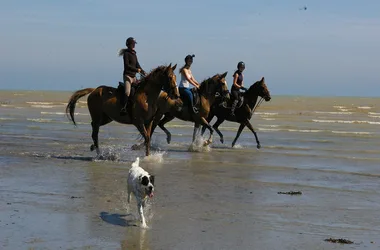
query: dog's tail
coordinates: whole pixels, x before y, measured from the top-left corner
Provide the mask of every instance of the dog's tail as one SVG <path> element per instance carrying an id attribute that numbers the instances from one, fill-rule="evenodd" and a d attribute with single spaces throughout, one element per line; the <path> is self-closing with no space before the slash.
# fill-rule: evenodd
<path id="1" fill-rule="evenodd" d="M 139 157 L 137 157 L 135 161 L 135 162 L 132 163 L 132 167 L 139 167 Z"/>

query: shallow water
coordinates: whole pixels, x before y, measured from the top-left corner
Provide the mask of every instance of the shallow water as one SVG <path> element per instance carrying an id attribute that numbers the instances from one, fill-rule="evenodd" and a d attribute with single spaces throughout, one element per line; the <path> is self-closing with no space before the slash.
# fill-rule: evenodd
<path id="1" fill-rule="evenodd" d="M 99 137 L 102 154 L 99 158 L 89 148 L 92 142 L 90 121 L 85 98 L 81 99 L 76 110 L 77 128 L 70 124 L 63 111 L 71 92 L 27 92 L 1 91 L 0 96 L 0 211 L 0 249 L 235 249 L 379 249 L 380 219 L 379 172 L 380 132 L 380 98 L 319 98 L 274 96 L 271 101 L 260 106 L 251 121 L 258 133 L 262 148 L 257 150 L 253 135 L 245 129 L 234 148 L 229 148 L 239 125 L 232 123 L 222 124 L 221 128 L 226 144 L 221 144 L 217 135 L 209 148 L 191 147 L 192 124 L 174 120 L 166 126 L 172 133 L 172 143 L 167 145 L 164 133 L 158 130 L 153 139 L 153 155 L 144 159 L 144 151 L 133 151 L 129 148 L 139 140 L 135 127 L 113 123 L 101 128 Z M 139 229 L 135 200 L 129 205 L 126 200 L 126 185 L 128 169 L 137 156 L 142 158 L 140 166 L 156 176 L 156 193 L 146 210 L 148 230 Z M 348 246 L 324 242 L 329 237 L 350 239 L 356 243 Z M 277 194 L 291 190 L 303 192 L 299 197 Z"/>

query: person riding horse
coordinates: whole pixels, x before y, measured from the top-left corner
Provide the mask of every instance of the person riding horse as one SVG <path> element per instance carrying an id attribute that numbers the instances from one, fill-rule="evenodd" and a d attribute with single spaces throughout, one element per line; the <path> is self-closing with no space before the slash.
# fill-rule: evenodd
<path id="1" fill-rule="evenodd" d="M 125 97 L 123 100 L 122 107 L 119 114 L 123 116 L 127 115 L 127 110 L 126 108 L 131 91 L 131 86 L 137 84 L 136 73 L 139 73 L 145 77 L 146 73 L 141 67 L 138 61 L 135 49 L 135 44 L 137 44 L 136 40 L 132 37 L 129 37 L 126 42 L 127 49 L 121 49 L 118 55 L 123 56 L 124 66 L 123 77 L 123 81 L 125 85 Z"/>
<path id="2" fill-rule="evenodd" d="M 198 111 L 197 109 L 194 105 L 193 93 L 191 91 L 190 84 L 199 89 L 200 85 L 195 79 L 192 74 L 191 69 L 190 69 L 193 62 L 193 57 L 194 59 L 195 55 L 187 55 L 185 58 L 185 64 L 179 71 L 181 75 L 181 79 L 179 85 L 179 90 L 181 97 L 185 97 L 189 103 L 190 109 L 191 112 L 195 114 L 199 112 Z"/>
<path id="3" fill-rule="evenodd" d="M 239 100 L 240 94 L 241 94 L 240 89 L 245 90 L 247 89 L 243 86 L 243 81 L 244 77 L 243 72 L 245 68 L 245 63 L 241 61 L 240 61 L 237 66 L 237 69 L 233 75 L 233 84 L 231 88 L 232 103 L 231 110 L 231 115 L 233 116 L 236 114 L 234 113 Z"/>

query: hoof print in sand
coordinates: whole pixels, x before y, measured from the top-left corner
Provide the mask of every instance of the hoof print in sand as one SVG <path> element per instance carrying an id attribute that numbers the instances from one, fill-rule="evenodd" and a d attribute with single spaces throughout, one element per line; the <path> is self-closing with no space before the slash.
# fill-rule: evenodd
<path id="1" fill-rule="evenodd" d="M 340 238 L 341 239 L 328 238 L 330 239 L 325 239 L 326 242 L 336 243 L 345 244 L 353 244 L 354 242 L 349 240 Z"/>
<path id="2" fill-rule="evenodd" d="M 302 195 L 302 192 L 300 191 L 290 191 L 288 192 L 278 192 L 278 194 L 295 195 Z"/>

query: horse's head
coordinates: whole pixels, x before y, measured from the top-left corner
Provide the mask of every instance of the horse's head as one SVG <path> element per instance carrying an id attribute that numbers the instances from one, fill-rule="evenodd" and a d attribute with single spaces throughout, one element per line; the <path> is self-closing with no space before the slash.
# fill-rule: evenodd
<path id="1" fill-rule="evenodd" d="M 251 85 L 249 89 L 247 90 L 245 95 L 249 97 L 259 96 L 263 98 L 264 98 L 265 101 L 270 101 L 271 99 L 270 93 L 265 83 L 265 79 L 263 76 L 261 80 L 256 82 L 252 85 Z"/>
<path id="2" fill-rule="evenodd" d="M 217 74 L 201 83 L 200 92 L 205 95 L 210 96 L 218 97 L 227 98 L 229 99 L 229 95 L 227 83 L 226 79 L 227 72 L 223 73 L 225 74 Z"/>
<path id="3" fill-rule="evenodd" d="M 174 71 L 176 68 L 177 64 L 175 64 L 172 68 L 171 63 L 170 65 L 166 67 L 163 73 L 163 79 L 164 84 L 163 86 L 163 90 L 169 94 L 169 96 L 173 97 L 174 98 L 179 98 L 180 96 L 176 81 L 176 76 L 174 72 Z"/>

